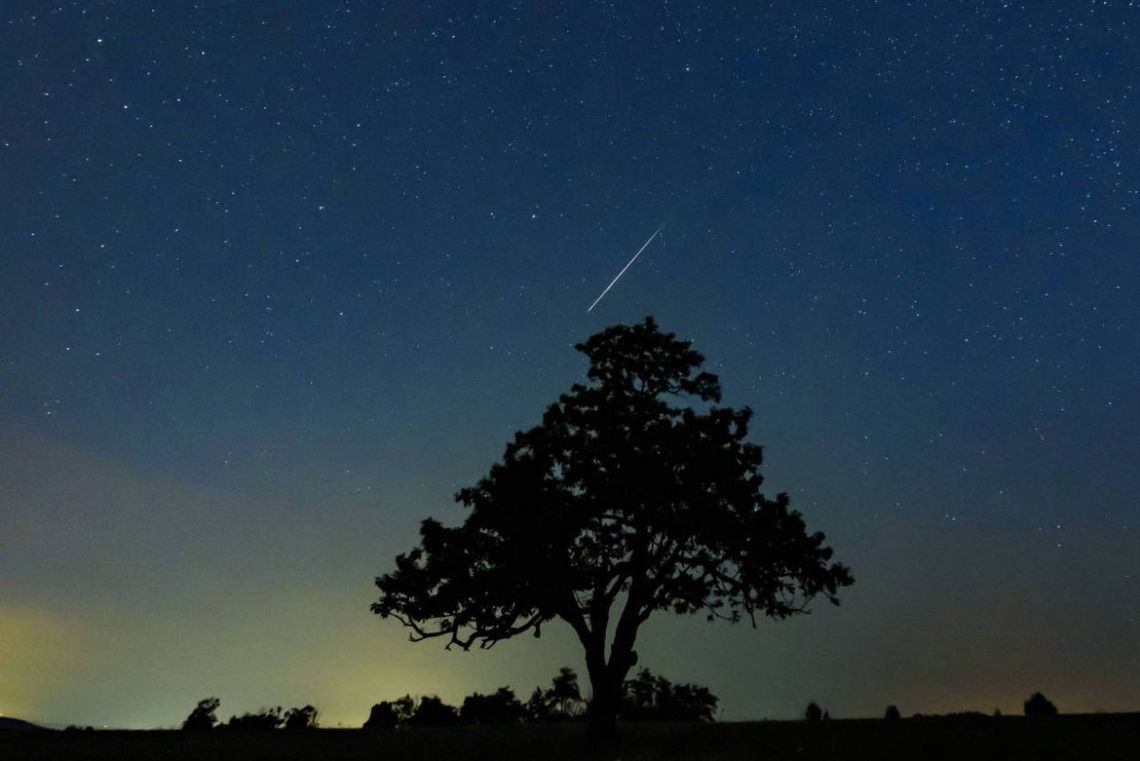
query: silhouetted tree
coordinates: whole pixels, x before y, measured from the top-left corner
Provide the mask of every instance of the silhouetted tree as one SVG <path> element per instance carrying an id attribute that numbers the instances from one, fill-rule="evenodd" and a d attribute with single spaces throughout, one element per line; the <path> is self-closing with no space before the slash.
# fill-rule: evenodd
<path id="1" fill-rule="evenodd" d="M 445 703 L 437 696 L 425 696 L 420 699 L 414 711 L 406 723 L 413 726 L 445 726 L 457 724 L 459 720 L 458 712 L 455 707 Z"/>
<path id="2" fill-rule="evenodd" d="M 892 704 L 893 705 L 888 705 L 885 711 L 884 718 L 888 720 L 897 720 L 901 718 L 900 712 L 897 706 Z"/>
<path id="3" fill-rule="evenodd" d="M 1057 707 L 1040 692 L 1035 692 L 1031 697 L 1024 702 L 1024 715 L 1037 717 L 1044 716 L 1054 716 L 1058 714 Z"/>
<path id="4" fill-rule="evenodd" d="M 509 687 L 501 687 L 495 693 L 488 695 L 475 693 L 466 697 L 460 709 L 460 718 L 463 722 L 485 724 L 508 724 L 521 722 L 526 717 L 526 710 Z"/>
<path id="5" fill-rule="evenodd" d="M 585 704 L 579 688 L 577 674 L 572 668 L 562 667 L 552 680 L 552 687 L 546 692 L 545 697 L 552 713 L 557 716 L 569 719 L 580 717 L 585 708 Z"/>
<path id="6" fill-rule="evenodd" d="M 544 692 L 540 687 L 536 687 L 525 706 L 528 720 L 536 722 L 563 721 L 580 719 L 585 711 L 588 703 L 581 696 L 576 673 L 572 668 L 562 667 L 552 679 L 551 687 Z"/>
<path id="7" fill-rule="evenodd" d="M 377 729 L 392 728 L 405 723 L 410 719 L 414 709 L 414 701 L 409 694 L 392 702 L 384 701 L 378 704 L 373 705 L 369 717 L 362 727 L 366 729 Z"/>
<path id="8" fill-rule="evenodd" d="M 691 684 L 673 684 L 664 677 L 654 675 L 647 669 L 641 669 L 634 679 L 626 681 L 624 688 L 624 699 L 621 711 L 622 718 L 641 721 L 671 721 L 675 722 L 698 721 L 713 722 L 715 718 L 718 698 L 705 687 Z"/>
<path id="9" fill-rule="evenodd" d="M 232 716 L 224 727 L 235 730 L 272 730 L 278 728 L 284 721 L 281 706 L 269 709 L 263 709 L 255 713 L 246 713 L 239 716 Z"/>
<path id="10" fill-rule="evenodd" d="M 551 712 L 542 689 L 540 687 L 536 687 L 525 705 L 527 720 L 533 722 L 545 722 L 551 720 Z"/>
<path id="11" fill-rule="evenodd" d="M 813 701 L 808 703 L 804 716 L 807 721 L 813 722 L 822 720 L 823 712 L 819 705 L 818 705 Z"/>
<path id="12" fill-rule="evenodd" d="M 220 704 L 220 700 L 214 696 L 200 701 L 184 721 L 182 725 L 183 730 L 197 731 L 213 729 L 217 722 L 216 712 Z"/>
<path id="13" fill-rule="evenodd" d="M 399 723 L 399 719 L 394 711 L 392 703 L 383 700 L 381 703 L 375 704 L 372 707 L 368 718 L 363 725 L 363 729 L 387 729 L 396 727 Z"/>
<path id="14" fill-rule="evenodd" d="M 319 713 L 317 709 L 310 705 L 307 705 L 301 708 L 291 708 L 284 714 L 283 723 L 283 727 L 288 730 L 307 729 L 314 729 L 318 727 L 318 717 Z"/>
<path id="15" fill-rule="evenodd" d="M 473 487 L 461 490 L 456 499 L 472 511 L 461 526 L 450 528 L 431 518 L 421 524 L 422 546 L 396 558 L 396 570 L 375 580 L 381 594 L 371 610 L 409 626 L 412 641 L 443 636 L 448 645 L 489 647 L 561 617 L 572 627 L 583 647 L 592 689 L 591 717 L 599 728 L 612 731 L 627 674 L 638 661 L 634 646 L 640 626 L 658 609 L 736 621 L 746 615 L 755 626 L 757 615 L 783 618 L 805 612 L 808 602 L 820 594 L 836 605 L 838 589 L 853 582 L 848 569 L 833 562 L 822 533 L 809 534 L 784 493 L 770 500 L 761 493 L 761 447 L 746 441 L 751 410 L 719 407 L 720 387 L 716 376 L 700 370 L 704 357 L 647 318 L 641 325 L 610 327 L 576 347 L 589 358 L 588 385 L 576 384 L 547 410 L 540 425 L 515 435 L 500 463 Z M 671 403 L 696 403 L 699 409 Z"/>

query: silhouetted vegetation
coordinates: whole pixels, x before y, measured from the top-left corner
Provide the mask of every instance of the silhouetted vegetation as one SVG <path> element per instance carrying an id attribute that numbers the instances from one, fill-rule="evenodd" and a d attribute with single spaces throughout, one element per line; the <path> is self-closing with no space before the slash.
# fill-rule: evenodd
<path id="1" fill-rule="evenodd" d="M 823 718 L 823 712 L 819 705 L 812 701 L 808 705 L 804 713 L 804 718 L 808 721 L 812 722 L 819 721 Z"/>
<path id="2" fill-rule="evenodd" d="M 279 706 L 233 716 L 224 724 L 218 725 L 219 729 L 250 731 L 272 730 L 282 728 L 292 730 L 313 729 L 318 727 L 318 710 L 311 705 L 284 710 Z M 211 716 L 220 703 L 215 697 L 199 702 L 199 707 L 187 718 L 188 723 L 199 709 Z M 196 728 L 202 729 L 207 727 L 200 723 Z M 204 721 L 198 717 L 197 722 Z M 184 722 L 183 729 L 188 728 Z"/>
<path id="3" fill-rule="evenodd" d="M 422 545 L 396 558 L 396 570 L 375 580 L 380 593 L 371 610 L 409 626 L 413 640 L 442 637 L 449 647 L 491 646 L 561 617 L 573 628 L 583 647 L 592 690 L 591 715 L 598 728 L 611 729 L 623 702 L 624 681 L 638 659 L 634 646 L 640 626 L 658 609 L 731 621 L 767 616 L 781 619 L 803 612 L 817 595 L 838 605 L 837 590 L 853 582 L 847 567 L 833 562 L 822 533 L 810 533 L 784 493 L 770 500 L 761 493 L 761 447 L 746 441 L 752 411 L 722 407 L 718 377 L 700 370 L 704 357 L 647 318 L 641 325 L 610 327 L 575 347 L 589 358 L 588 384 L 576 384 L 547 409 L 539 426 L 516 434 L 502 458 L 474 487 L 461 490 L 456 499 L 471 511 L 463 525 L 451 529 L 430 518 L 421 524 Z"/>
<path id="4" fill-rule="evenodd" d="M 525 707 L 528 719 L 537 722 L 562 721 L 579 719 L 585 712 L 588 703 L 581 696 L 576 673 L 570 667 L 562 667 L 557 675 L 553 676 L 551 688 L 545 691 L 536 687 Z"/>
<path id="5" fill-rule="evenodd" d="M 635 678 L 625 682 L 624 699 L 620 716 L 624 719 L 639 721 L 665 721 L 684 722 L 697 721 L 710 722 L 715 721 L 718 698 L 705 687 L 691 684 L 674 684 L 663 677 L 654 675 L 647 669 L 642 669 Z"/>
<path id="6" fill-rule="evenodd" d="M 892 704 L 893 705 L 888 705 L 884 713 L 884 718 L 887 720 L 897 720 L 901 718 L 901 714 L 897 706 Z"/>
<path id="7" fill-rule="evenodd" d="M 284 719 L 282 708 L 280 706 L 273 708 L 264 708 L 257 712 L 250 712 L 237 716 L 232 716 L 224 726 L 226 729 L 247 731 L 252 730 L 272 730 L 282 726 Z"/>
<path id="8" fill-rule="evenodd" d="M 520 702 L 512 689 L 504 686 L 490 694 L 474 693 L 466 697 L 458 710 L 434 696 L 425 696 L 417 700 L 408 695 L 391 702 L 385 701 L 373 705 L 363 729 L 387 729 L 403 726 L 445 726 L 457 724 L 506 724 L 563 722 L 579 720 L 586 716 L 589 704 L 581 695 L 575 670 L 564 666 L 552 679 L 549 689 L 536 688 L 525 705 Z M 718 700 L 706 687 L 690 684 L 674 684 L 663 677 L 654 675 L 647 669 L 643 669 L 624 685 L 621 718 L 632 721 L 714 722 Z"/>
<path id="9" fill-rule="evenodd" d="M 1024 702 L 1024 716 L 1035 717 L 1054 716 L 1058 714 L 1056 706 L 1040 692 L 1036 692 Z"/>
<path id="10" fill-rule="evenodd" d="M 284 714 L 283 723 L 284 729 L 289 730 L 314 729 L 318 727 L 318 718 L 319 712 L 312 705 L 307 705 L 301 708 L 291 708 Z"/>
<path id="11" fill-rule="evenodd" d="M 388 729 L 396 727 L 400 722 L 392 704 L 387 701 L 382 701 L 381 703 L 375 704 L 371 708 L 369 716 L 363 725 L 362 729 Z"/>
<path id="12" fill-rule="evenodd" d="M 543 761 L 755 761 L 1018 761 L 1135 761 L 1136 737 L 1140 736 L 1140 714 L 1106 714 L 1102 715 L 1062 715 L 1046 720 L 1027 720 L 1021 716 L 992 719 L 941 717 L 923 721 L 841 720 L 814 723 L 785 721 L 712 723 L 634 722 L 625 725 L 613 748 L 598 748 L 580 723 L 407 728 L 401 731 L 379 732 L 324 730 L 305 732 L 184 732 L 180 731 L 0 732 L 0 759 L 15 761 L 130 761 L 135 758 L 168 761 L 232 760 L 237 761 L 501 761 L 505 759 L 537 759 Z"/>
<path id="13" fill-rule="evenodd" d="M 522 722 L 526 717 L 526 710 L 509 687 L 501 687 L 495 693 L 487 695 L 475 693 L 466 697 L 460 709 L 460 720 L 466 723 L 489 724 L 510 724 Z"/>
<path id="14" fill-rule="evenodd" d="M 182 729 L 192 731 L 212 730 L 218 722 L 216 712 L 220 705 L 220 700 L 214 696 L 200 701 L 183 722 Z"/>
<path id="15" fill-rule="evenodd" d="M 412 714 L 405 722 L 410 726 L 451 726 L 459 723 L 459 713 L 455 707 L 445 703 L 438 696 L 424 696 L 418 702 Z"/>
<path id="16" fill-rule="evenodd" d="M 392 702 L 384 701 L 372 707 L 369 717 L 362 727 L 366 729 L 382 729 L 393 728 L 406 723 L 411 717 L 415 707 L 413 697 L 407 695 Z"/>

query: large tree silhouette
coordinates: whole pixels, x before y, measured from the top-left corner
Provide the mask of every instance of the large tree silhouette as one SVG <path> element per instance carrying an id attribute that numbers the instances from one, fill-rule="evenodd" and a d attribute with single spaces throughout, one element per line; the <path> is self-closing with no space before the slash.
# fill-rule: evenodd
<path id="1" fill-rule="evenodd" d="M 488 475 L 456 497 L 470 511 L 463 525 L 449 528 L 430 518 L 421 524 L 422 545 L 396 558 L 396 570 L 375 580 L 381 594 L 371 610 L 409 626 L 412 641 L 443 637 L 448 645 L 487 647 L 530 630 L 538 637 L 544 623 L 559 617 L 572 627 L 583 647 L 592 690 L 591 718 L 599 728 L 611 730 L 621 704 L 623 681 L 638 659 L 634 647 L 639 628 L 658 609 L 736 621 L 761 615 L 780 619 L 806 611 L 808 602 L 818 595 L 838 605 L 837 590 L 853 582 L 847 567 L 833 562 L 822 533 L 810 533 L 784 493 L 768 500 L 760 491 L 762 448 L 746 440 L 751 410 L 719 407 L 721 395 L 718 377 L 700 370 L 704 357 L 647 318 L 642 324 L 610 327 L 575 347 L 589 358 L 588 384 L 576 384 L 547 409 L 539 426 L 517 433 Z"/>

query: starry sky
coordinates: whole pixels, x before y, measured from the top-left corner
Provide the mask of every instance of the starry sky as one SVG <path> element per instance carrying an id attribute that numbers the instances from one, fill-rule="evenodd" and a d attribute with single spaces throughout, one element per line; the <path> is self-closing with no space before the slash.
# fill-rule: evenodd
<path id="1" fill-rule="evenodd" d="M 754 630 L 662 615 L 650 620 L 640 640 L 641 663 L 672 679 L 709 685 L 728 719 L 794 717 L 813 698 L 838 717 L 977 709 L 1016 712 L 1029 693 L 1042 689 L 1063 711 L 1140 710 L 1140 163 L 1140 4 L 1123 0 L 802 2 L 476 2 L 7 0 L 0 7 L 0 664 L 0 713 L 48 722 L 138 727 L 176 726 L 201 697 L 220 696 L 223 717 L 268 705 L 317 705 L 326 724 L 359 725 L 372 703 L 411 692 L 460 698 L 509 683 L 523 696 L 565 664 L 585 671 L 573 634 L 562 624 L 486 652 L 445 652 L 370 614 L 374 579 L 416 542 L 422 518 L 463 519 L 451 495 L 484 474 L 514 431 L 529 426 L 586 368 L 572 345 L 604 327 L 654 315 L 665 329 L 693 340 L 722 381 L 726 404 L 754 408 L 753 440 L 765 446 L 768 491 L 785 491 L 858 578 L 840 607 Z M 585 309 L 664 219 L 669 225 L 590 314 Z"/>

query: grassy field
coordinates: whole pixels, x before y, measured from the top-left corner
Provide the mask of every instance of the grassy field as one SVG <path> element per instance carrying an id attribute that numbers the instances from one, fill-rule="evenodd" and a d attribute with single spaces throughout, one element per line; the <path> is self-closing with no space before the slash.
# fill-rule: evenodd
<path id="1" fill-rule="evenodd" d="M 825 722 L 757 722 L 702 725 L 622 725 L 619 739 L 611 748 L 593 745 L 580 725 L 432 728 L 385 731 L 342 730 L 186 733 L 174 731 L 140 731 L 0 733 L 0 760 L 22 761 L 163 759 L 169 761 L 345 760 L 350 761 L 456 761 L 597 759 L 631 761 L 654 759 L 736 761 L 799 759 L 863 759 L 912 761 L 947 759 L 1013 759 L 1093 761 L 1097 759 L 1140 759 L 1140 713 L 1056 717 L 1042 720 L 1018 717 L 881 720 L 836 720 Z"/>

